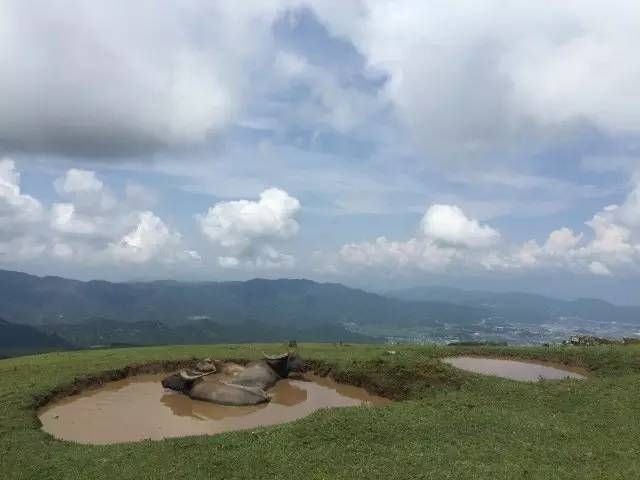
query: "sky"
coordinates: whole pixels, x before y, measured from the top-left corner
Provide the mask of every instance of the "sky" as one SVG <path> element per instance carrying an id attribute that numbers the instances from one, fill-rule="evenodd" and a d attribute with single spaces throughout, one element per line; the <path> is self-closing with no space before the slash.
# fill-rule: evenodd
<path id="1" fill-rule="evenodd" d="M 390 0 L 100 1 L 90 2 L 1 0 L 0 5 L 0 268 L 83 279 L 136 280 L 158 279 L 199 280 L 302 277 L 384 291 L 419 285 L 447 285 L 473 289 L 522 290 L 564 297 L 596 296 L 620 303 L 640 303 L 640 58 L 633 50 L 640 42 L 640 4 L 635 0 L 498 1 Z"/>

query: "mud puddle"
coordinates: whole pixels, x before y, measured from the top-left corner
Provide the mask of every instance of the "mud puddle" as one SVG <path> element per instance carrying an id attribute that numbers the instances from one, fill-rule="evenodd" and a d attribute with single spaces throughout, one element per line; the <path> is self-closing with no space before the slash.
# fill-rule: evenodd
<path id="1" fill-rule="evenodd" d="M 380 405 L 389 403 L 388 399 L 369 394 L 364 389 L 337 383 L 327 378 L 307 375 L 307 381 L 293 380 L 281 380 L 269 393 L 273 396 L 271 402 L 254 406 L 222 406 L 191 399 L 185 395 L 163 388 L 160 382 L 167 374 L 140 375 L 108 383 L 98 388 L 88 390 L 78 395 L 67 397 L 39 410 L 39 417 L 45 431 L 60 439 L 92 444 L 105 444 L 206 434 L 210 435 L 229 431 L 249 429 L 288 422 L 304 417 L 321 408 L 346 407 L 362 405 Z M 215 381 L 213 375 L 209 381 Z"/>
<path id="2" fill-rule="evenodd" d="M 442 361 L 457 368 L 468 371 L 481 374 L 495 376 L 519 381 L 530 382 L 536 382 L 542 379 L 558 380 L 570 378 L 575 379 L 586 379 L 584 375 L 564 368 L 554 367 L 533 362 L 486 358 L 459 356 L 461 357 L 451 357 L 442 359 Z"/>

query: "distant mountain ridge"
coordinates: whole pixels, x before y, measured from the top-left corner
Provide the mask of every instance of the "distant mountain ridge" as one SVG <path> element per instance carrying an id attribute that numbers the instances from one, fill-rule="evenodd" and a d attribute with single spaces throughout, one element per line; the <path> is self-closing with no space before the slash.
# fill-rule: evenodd
<path id="1" fill-rule="evenodd" d="M 615 305 L 596 299 L 562 300 L 528 293 L 474 291 L 445 287 L 418 287 L 381 295 L 332 283 L 322 283 L 301 279 L 232 281 L 228 282 L 187 282 L 165 281 L 117 283 L 104 281 L 81 281 L 55 277 L 40 277 L 18 272 L 0 270 L 0 317 L 6 320 L 0 324 L 0 339 L 9 347 L 26 352 L 114 345 L 141 345 L 299 341 L 368 343 L 391 339 L 403 341 L 447 341 L 451 339 L 476 339 L 477 335 L 514 342 L 558 341 L 569 334 L 611 332 L 617 336 L 635 334 L 640 324 L 640 307 Z M 628 326 L 621 328 L 608 328 L 615 323 Z"/>
<path id="2" fill-rule="evenodd" d="M 45 333 L 35 328 L 30 326 L 14 324 L 0 318 L 0 355 L 8 355 L 16 353 L 26 353 L 70 348 L 72 344 L 54 333 Z"/>
<path id="3" fill-rule="evenodd" d="M 614 322 L 630 324 L 640 324 L 640 306 L 619 306 L 600 299 L 586 298 L 571 300 L 563 300 L 542 295 L 518 292 L 494 292 L 475 290 L 466 290 L 449 287 L 435 286 L 431 287 L 416 287 L 386 293 L 391 298 L 408 301 L 433 301 L 450 302 L 463 305 L 488 309 L 492 314 L 517 323 L 542 323 L 546 321 L 553 321 L 560 317 L 574 317 L 597 322 Z"/>
<path id="4" fill-rule="evenodd" d="M 382 324 L 407 325 L 440 322 L 468 323 L 477 321 L 488 313 L 484 308 L 437 301 L 421 302 L 399 300 L 335 284 L 292 279 L 274 280 L 256 279 L 243 282 L 201 282 L 193 283 L 170 281 L 115 283 L 103 281 L 86 282 L 55 277 L 39 277 L 18 272 L 0 270 L 0 315 L 12 322 L 33 325 L 41 325 L 81 323 L 90 318 L 100 317 L 121 322 L 160 322 L 167 325 L 178 325 L 205 318 L 225 325 L 244 324 L 255 322 L 299 329 L 329 324 Z"/>

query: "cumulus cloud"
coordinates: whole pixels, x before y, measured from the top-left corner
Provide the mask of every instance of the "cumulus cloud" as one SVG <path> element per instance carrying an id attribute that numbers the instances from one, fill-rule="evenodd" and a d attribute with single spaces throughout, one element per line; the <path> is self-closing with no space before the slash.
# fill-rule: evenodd
<path id="1" fill-rule="evenodd" d="M 265 245 L 252 251 L 250 255 L 234 256 L 222 256 L 217 258 L 218 265 L 226 269 L 247 268 L 262 270 L 283 269 L 289 269 L 295 267 L 295 258 L 291 255 L 283 253 L 269 245 Z"/>
<path id="2" fill-rule="evenodd" d="M 2 158 L 0 162 L 0 259 L 4 262 L 12 262 L 36 258 L 46 250 L 46 234 L 42 231 L 45 224 L 45 209 L 40 201 L 33 197 L 22 192 L 20 184 L 20 175 L 13 160 L 8 158 Z"/>
<path id="3" fill-rule="evenodd" d="M 486 247 L 494 244 L 499 240 L 500 234 L 495 230 L 487 225 L 481 225 L 477 220 L 468 218 L 460 208 L 454 205 L 447 205 L 437 204 L 429 207 L 421 222 L 421 228 L 424 234 L 429 237 L 438 242 L 459 246 L 476 247 Z"/>
<path id="4" fill-rule="evenodd" d="M 75 205 L 68 203 L 57 203 L 52 206 L 51 213 L 51 225 L 53 229 L 59 232 L 72 234 L 87 235 L 95 233 L 97 228 L 96 223 L 96 219 L 85 216 L 78 215 Z"/>
<path id="5" fill-rule="evenodd" d="M 69 201 L 53 203 L 48 212 L 48 222 L 45 215 L 46 210 L 38 200 L 20 192 L 19 175 L 12 160 L 4 159 L 0 163 L 0 255 L 4 260 L 11 261 L 31 259 L 46 255 L 59 261 L 98 265 L 133 263 L 140 264 L 155 261 L 166 263 L 177 261 L 201 261 L 201 256 L 194 250 L 185 248 L 181 234 L 169 226 L 152 211 L 131 209 L 128 204 L 115 198 L 94 171 L 71 169 L 54 182 L 56 191 L 61 195 L 67 197 Z"/>
<path id="6" fill-rule="evenodd" d="M 372 242 L 351 243 L 343 246 L 340 251 L 341 259 L 352 265 L 371 267 L 412 268 L 435 271 L 442 270 L 453 262 L 461 254 L 456 249 L 439 246 L 429 239 L 419 238 L 413 238 L 406 241 L 391 241 L 384 237 L 380 237 Z"/>
<path id="7" fill-rule="evenodd" d="M 577 246 L 583 238 L 583 233 L 577 234 L 567 227 L 563 227 L 563 228 L 553 231 L 549 236 L 543 248 L 551 255 L 558 254 L 563 254 Z"/>
<path id="8" fill-rule="evenodd" d="M 595 214 L 591 220 L 584 223 L 591 230 L 586 233 L 563 227 L 551 232 L 542 244 L 533 239 L 520 244 L 495 244 L 501 235 L 492 228 L 466 216 L 458 207 L 450 205 L 434 205 L 428 209 L 420 225 L 421 236 L 404 241 L 395 241 L 382 237 L 370 242 L 351 243 L 343 245 L 338 256 L 342 263 L 364 267 L 381 267 L 408 270 L 442 271 L 455 268 L 458 274 L 462 271 L 523 272 L 540 269 L 554 269 L 605 276 L 634 272 L 640 267 L 640 224 L 637 214 L 638 210 L 640 185 L 636 185 L 621 205 L 612 205 Z"/>
<path id="9" fill-rule="evenodd" d="M 292 257 L 277 252 L 270 242 L 292 238 L 298 233 L 299 227 L 296 217 L 301 207 L 300 202 L 285 191 L 275 188 L 271 188 L 262 192 L 258 201 L 243 200 L 220 202 L 214 205 L 203 215 L 195 216 L 203 234 L 210 240 L 233 255 L 224 255 L 219 258 L 219 265 L 226 267 L 236 267 L 244 262 L 261 267 L 289 266 L 292 262 Z"/>
<path id="10" fill-rule="evenodd" d="M 177 232 L 171 231 L 167 225 L 157 216 L 152 211 L 142 211 L 137 216 L 137 224 L 134 229 L 127 233 L 116 242 L 112 242 L 108 247 L 108 253 L 113 256 L 116 260 L 121 261 L 135 263 L 142 263 L 147 262 L 163 251 L 167 252 L 167 247 L 174 247 L 180 244 L 181 237 Z M 185 251 L 183 256 L 199 259 L 197 252 Z"/>
<path id="11" fill-rule="evenodd" d="M 94 171 L 74 168 L 70 168 L 62 177 L 58 178 L 54 181 L 54 186 L 59 195 L 71 199 L 74 205 L 85 213 L 92 215 L 99 215 L 101 211 L 111 210 L 116 206 L 117 202 L 112 193 L 97 176 Z"/>
<path id="12" fill-rule="evenodd" d="M 43 212 L 42 204 L 38 200 L 31 196 L 21 192 L 20 181 L 20 174 L 16 169 L 14 160 L 4 158 L 0 160 L 0 219 L 1 235 L 5 237 L 22 232 L 29 224 L 36 222 L 41 219 Z"/>
<path id="13" fill-rule="evenodd" d="M 420 224 L 420 236 L 404 241 L 393 241 L 381 236 L 372 242 L 351 243 L 343 246 L 339 253 L 341 259 L 350 264 L 369 267 L 389 267 L 439 271 L 445 269 L 452 264 L 473 258 L 477 259 L 489 247 L 495 244 L 500 237 L 499 233 L 488 225 L 481 225 L 477 220 L 468 218 L 458 206 L 437 204 L 429 207 Z"/>
<path id="14" fill-rule="evenodd" d="M 636 223 L 635 214 L 638 198 L 638 186 L 635 186 L 621 205 L 612 205 L 595 214 L 585 225 L 590 229 L 589 236 L 582 233 L 577 234 L 566 227 L 552 232 L 543 246 L 539 246 L 536 241 L 530 241 L 514 249 L 513 253 L 502 255 L 496 265 L 502 268 L 510 269 L 543 268 L 548 267 L 561 268 L 581 272 L 588 271 L 597 275 L 612 275 L 636 270 L 640 265 L 640 223 Z"/>
<path id="15" fill-rule="evenodd" d="M 66 173 L 64 176 L 56 180 L 54 184 L 58 192 L 69 194 L 85 192 L 94 192 L 101 191 L 104 185 L 103 182 L 98 179 L 95 172 L 81 169 L 71 168 Z"/>

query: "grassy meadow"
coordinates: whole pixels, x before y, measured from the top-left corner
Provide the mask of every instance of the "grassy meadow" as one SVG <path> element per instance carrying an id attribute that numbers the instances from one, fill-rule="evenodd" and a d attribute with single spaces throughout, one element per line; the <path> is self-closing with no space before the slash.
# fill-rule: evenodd
<path id="1" fill-rule="evenodd" d="M 0 478 L 7 479 L 336 479 L 579 479 L 640 479 L 640 346 L 559 347 L 467 347 L 405 346 L 393 347 L 398 354 L 388 355 L 384 346 L 302 344 L 299 348 L 300 354 L 321 372 L 398 400 L 387 407 L 359 407 L 319 411 L 296 422 L 261 429 L 217 435 L 101 446 L 82 445 L 57 440 L 41 430 L 35 409 L 56 391 L 71 389 L 75 381 L 108 372 L 114 377 L 127 373 L 121 368 L 158 361 L 178 361 L 196 357 L 257 359 L 263 350 L 274 354 L 285 347 L 278 345 L 177 346 L 62 352 L 0 360 Z M 439 362 L 438 357 L 461 353 L 548 360 L 586 369 L 590 373 L 586 381 L 551 381 L 529 384 L 464 373 Z"/>

